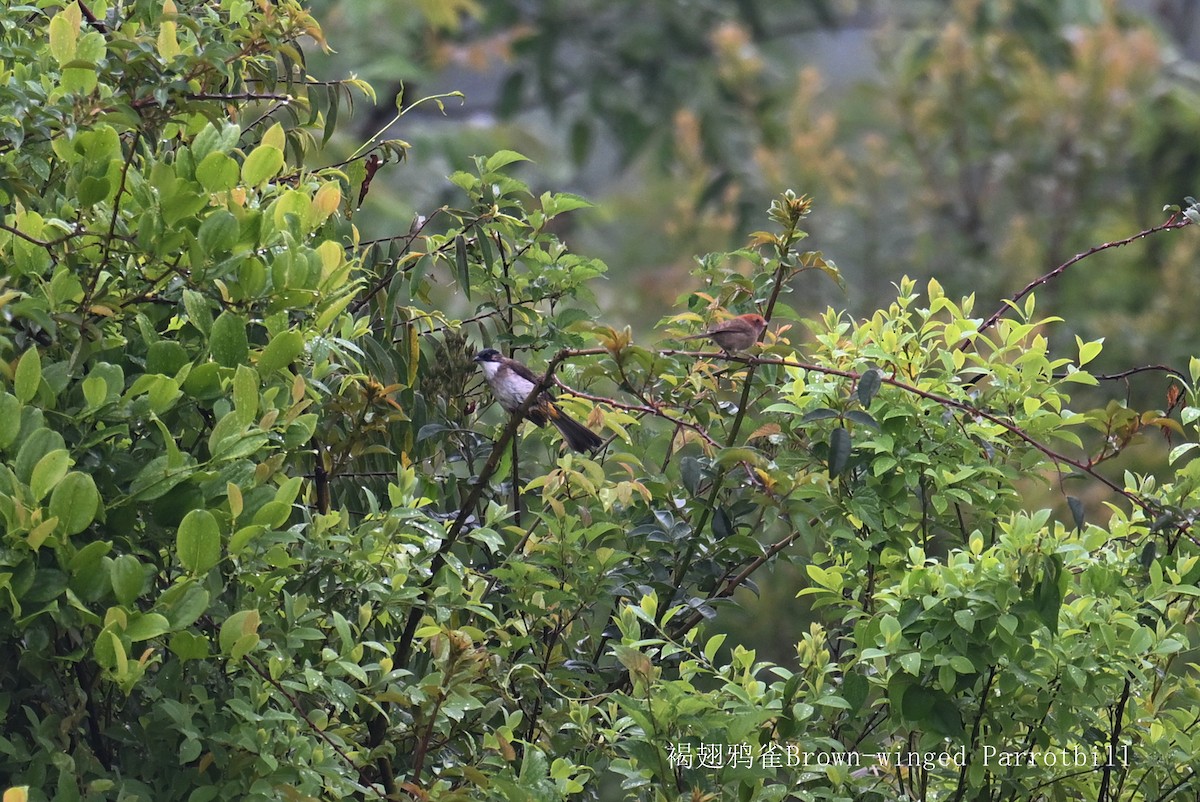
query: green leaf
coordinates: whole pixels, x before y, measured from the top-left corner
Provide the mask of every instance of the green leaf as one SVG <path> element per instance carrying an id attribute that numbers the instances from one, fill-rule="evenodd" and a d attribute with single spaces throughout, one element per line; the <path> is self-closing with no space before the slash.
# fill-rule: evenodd
<path id="1" fill-rule="evenodd" d="M 221 209 L 214 212 L 207 217 L 200 226 L 197 236 L 199 244 L 205 253 L 210 256 L 222 254 L 231 250 L 238 242 L 240 227 L 237 219 L 228 211 Z"/>
<path id="2" fill-rule="evenodd" d="M 243 182 L 252 187 L 258 187 L 276 175 L 283 166 L 284 162 L 284 155 L 281 149 L 272 145 L 262 144 L 257 147 L 247 156 L 242 168 Z"/>
<path id="3" fill-rule="evenodd" d="M 530 161 L 527 157 L 517 152 L 510 150 L 500 150 L 495 153 L 486 160 L 484 171 L 488 173 L 494 172 L 512 163 L 524 161 Z"/>
<path id="4" fill-rule="evenodd" d="M 208 641 L 204 636 L 190 632 L 184 631 L 175 633 L 171 638 L 169 645 L 171 652 L 178 656 L 182 661 L 204 659 L 208 657 Z"/>
<path id="5" fill-rule="evenodd" d="M 969 632 L 973 629 L 975 621 L 975 616 L 974 612 L 968 609 L 954 611 L 953 617 L 957 624 L 963 629 Z"/>
<path id="6" fill-rule="evenodd" d="M 957 740 L 962 734 L 964 729 L 961 712 L 950 697 L 941 695 L 934 701 L 927 720 L 929 728 L 942 737 Z"/>
<path id="7" fill-rule="evenodd" d="M 65 441 L 60 433 L 44 427 L 40 427 L 26 435 L 11 466 L 18 480 L 29 484 L 35 466 L 44 456 L 54 450 L 65 448 Z"/>
<path id="8" fill-rule="evenodd" d="M 55 486 L 50 498 L 49 507 L 51 514 L 59 519 L 59 526 L 66 535 L 73 535 L 82 532 L 93 522 L 100 506 L 100 496 L 92 476 L 72 470 Z"/>
<path id="9" fill-rule="evenodd" d="M 108 395 L 107 382 L 102 378 L 98 376 L 90 376 L 81 383 L 81 387 L 86 403 L 86 409 L 90 410 L 94 410 L 101 406 L 107 399 Z"/>
<path id="10" fill-rule="evenodd" d="M 247 545 L 266 531 L 266 527 L 259 525 L 250 525 L 242 528 L 235 532 L 230 539 L 228 549 L 231 554 L 235 555 L 240 553 Z"/>
<path id="11" fill-rule="evenodd" d="M 79 33 L 79 28 L 67 18 L 67 14 L 64 10 L 51 18 L 48 26 L 49 40 L 49 49 L 56 62 L 61 66 L 71 61 L 75 58 L 78 43 Z"/>
<path id="12" fill-rule="evenodd" d="M 840 593 L 843 587 L 843 578 L 839 573 L 827 570 L 813 563 L 809 563 L 805 567 L 807 573 L 812 580 L 820 587 Z"/>
<path id="13" fill-rule="evenodd" d="M 465 238 L 460 234 L 455 237 L 455 253 L 456 279 L 459 287 L 463 292 L 468 301 L 470 300 L 471 287 Z"/>
<path id="14" fill-rule="evenodd" d="M 1084 342 L 1080 337 L 1076 336 L 1077 347 L 1079 351 L 1078 366 L 1081 367 L 1087 364 L 1096 358 L 1102 350 L 1104 338 L 1089 342 Z"/>
<path id="15" fill-rule="evenodd" d="M 1059 614 L 1063 597 L 1059 584 L 1062 573 L 1063 564 L 1061 556 L 1051 555 L 1044 560 L 1043 567 L 1043 572 L 1036 589 L 1033 601 L 1035 614 L 1047 627 L 1052 634 L 1057 634 Z"/>
<path id="16" fill-rule="evenodd" d="M 882 371 L 877 368 L 872 368 L 861 374 L 856 391 L 857 397 L 861 406 L 865 409 L 869 408 L 873 399 L 881 387 Z"/>
<path id="17" fill-rule="evenodd" d="M 143 565 L 135 555 L 125 554 L 114 559 L 109 571 L 110 580 L 114 594 L 121 605 L 130 606 L 139 596 L 145 583 L 146 574 Z"/>
<path id="18" fill-rule="evenodd" d="M 168 616 L 171 630 L 179 630 L 190 625 L 200 618 L 208 609 L 210 598 L 208 591 L 196 581 L 188 580 L 183 584 L 174 586 L 162 594 L 159 600 L 159 608 Z"/>
<path id="19" fill-rule="evenodd" d="M 194 469 L 189 465 L 174 468 L 170 466 L 168 456 L 164 455 L 154 458 L 141 469 L 130 485 L 129 492 L 134 499 L 145 501 L 160 498 L 180 483 L 189 477 Z"/>
<path id="20" fill-rule="evenodd" d="M 713 514 L 712 521 L 712 529 L 715 536 L 719 539 L 724 539 L 730 537 L 734 532 L 734 527 L 729 515 L 724 507 L 717 507 Z"/>
<path id="21" fill-rule="evenodd" d="M 218 524 L 214 516 L 209 511 L 201 509 L 189 512 L 183 519 L 178 528 L 176 544 L 180 563 L 190 572 L 197 575 L 207 573 L 220 560 L 220 533 Z"/>
<path id="22" fill-rule="evenodd" d="M 843 427 L 839 426 L 832 431 L 829 442 L 829 455 L 828 462 L 830 478 L 834 478 L 844 472 L 848 464 L 851 451 L 851 438 L 849 432 Z"/>
<path id="23" fill-rule="evenodd" d="M 185 289 L 182 293 L 182 299 L 189 322 L 199 330 L 206 335 L 211 331 L 212 323 L 212 315 L 204 296 L 195 290 Z"/>
<path id="24" fill-rule="evenodd" d="M 233 402 L 239 418 L 248 425 L 254 422 L 257 417 L 259 406 L 259 392 L 261 379 L 256 371 L 246 365 L 238 365 L 232 382 L 233 390 Z"/>
<path id="25" fill-rule="evenodd" d="M 901 667 L 908 673 L 914 676 L 919 676 L 921 665 L 921 655 L 917 652 L 910 652 L 898 657 L 897 660 Z"/>
<path id="26" fill-rule="evenodd" d="M 593 208 L 593 204 L 580 196 L 569 193 L 543 193 L 540 200 L 545 214 L 549 217 L 578 209 Z"/>
<path id="27" fill-rule="evenodd" d="M 235 660 L 240 659 L 258 644 L 258 636 L 257 632 L 261 621 L 260 615 L 257 610 L 242 610 L 232 614 L 221 625 L 219 637 L 219 643 L 222 653 Z"/>
<path id="28" fill-rule="evenodd" d="M 161 340 L 150 345 L 147 353 L 146 364 L 146 374 L 159 374 L 167 376 L 175 376 L 183 366 L 189 361 L 187 352 L 181 344 L 172 340 Z"/>
<path id="29" fill-rule="evenodd" d="M 855 671 L 849 671 L 844 676 L 842 692 L 851 709 L 858 710 L 862 709 L 870 690 L 868 680 L 862 675 Z"/>
<path id="30" fill-rule="evenodd" d="M 42 378 L 40 355 L 36 348 L 28 348 L 22 355 L 18 362 L 14 375 L 14 391 L 17 401 L 23 404 L 32 400 L 38 389 Z"/>
<path id="31" fill-rule="evenodd" d="M 89 208 L 106 199 L 112 187 L 107 177 L 88 176 L 80 181 L 76 192 L 78 203 L 83 208 Z"/>
<path id="32" fill-rule="evenodd" d="M 950 658 L 950 666 L 956 672 L 961 675 L 969 675 L 975 673 L 975 667 L 969 658 L 962 655 L 955 655 Z"/>
<path id="33" fill-rule="evenodd" d="M 209 340 L 210 351 L 214 360 L 223 367 L 236 367 L 248 361 L 249 351 L 246 322 L 238 313 L 226 310 L 213 322 Z"/>
<path id="34" fill-rule="evenodd" d="M 234 159 L 224 153 L 213 152 L 205 156 L 197 167 L 195 175 L 197 179 L 206 192 L 213 193 L 225 192 L 232 189 L 237 185 L 240 175 L 238 164 Z"/>
<path id="35" fill-rule="evenodd" d="M 878 430 L 881 428 L 879 423 L 871 415 L 864 411 L 860 410 L 850 410 L 845 413 L 846 420 L 855 422 L 861 425 Z"/>
<path id="36" fill-rule="evenodd" d="M 252 523 L 269 528 L 277 528 L 283 525 L 289 517 L 291 512 L 291 505 L 278 501 L 269 501 L 256 511 Z"/>
<path id="37" fill-rule="evenodd" d="M 168 621 L 163 615 L 155 613 L 135 613 L 130 618 L 124 634 L 133 642 L 138 642 L 158 637 L 169 631 Z"/>
<path id="38" fill-rule="evenodd" d="M 0 392 L 0 449 L 6 449 L 14 443 L 20 431 L 22 403 L 12 394 L 5 392 Z"/>
<path id="39" fill-rule="evenodd" d="M 261 376 L 265 379 L 271 374 L 285 367 L 295 360 L 304 351 L 304 337 L 300 332 L 293 330 L 288 330 L 271 339 L 259 356 L 257 367 Z"/>
<path id="40" fill-rule="evenodd" d="M 695 457 L 689 456 L 685 456 L 680 461 L 680 473 L 684 488 L 690 493 L 694 495 L 698 489 L 702 474 L 702 468 L 701 461 Z"/>
<path id="41" fill-rule="evenodd" d="M 40 501 L 63 479 L 70 467 L 72 462 L 69 452 L 64 449 L 57 449 L 47 453 L 36 463 L 31 474 L 30 483 L 30 489 L 35 501 Z"/>

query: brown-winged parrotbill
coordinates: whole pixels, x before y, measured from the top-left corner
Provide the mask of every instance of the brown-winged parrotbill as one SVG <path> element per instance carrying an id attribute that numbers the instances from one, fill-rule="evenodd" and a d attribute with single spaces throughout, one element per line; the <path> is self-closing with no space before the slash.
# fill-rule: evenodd
<path id="1" fill-rule="evenodd" d="M 542 378 L 521 363 L 504 356 L 494 349 L 488 348 L 477 353 L 474 359 L 480 366 L 493 395 L 503 408 L 510 413 L 517 411 Z M 541 428 L 548 420 L 559 430 L 568 446 L 577 452 L 586 453 L 594 451 L 602 445 L 604 440 L 585 426 L 570 417 L 557 406 L 547 392 L 542 392 L 526 411 L 525 417 Z"/>
<path id="2" fill-rule="evenodd" d="M 761 338 L 769 323 L 759 314 L 751 313 L 738 316 L 714 325 L 705 332 L 680 338 L 679 340 L 710 339 L 725 352 L 730 354 L 749 349 Z"/>

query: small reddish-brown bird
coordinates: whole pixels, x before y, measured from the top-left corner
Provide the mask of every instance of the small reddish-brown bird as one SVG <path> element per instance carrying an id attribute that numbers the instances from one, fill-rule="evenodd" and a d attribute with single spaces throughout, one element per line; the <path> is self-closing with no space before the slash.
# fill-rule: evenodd
<path id="1" fill-rule="evenodd" d="M 523 364 L 500 354 L 497 350 L 489 348 L 479 352 L 472 360 L 479 363 L 493 395 L 503 408 L 510 413 L 517 411 L 542 379 Z M 584 453 L 596 451 L 605 441 L 585 426 L 566 415 L 553 401 L 547 392 L 542 392 L 528 408 L 525 417 L 541 428 L 548 420 L 559 430 L 568 446 L 577 452 Z"/>
<path id="2" fill-rule="evenodd" d="M 769 324 L 760 314 L 751 313 L 741 315 L 715 325 L 703 333 L 679 338 L 683 340 L 702 339 L 706 338 L 711 340 L 724 351 L 731 354 L 749 349 L 760 339 Z"/>

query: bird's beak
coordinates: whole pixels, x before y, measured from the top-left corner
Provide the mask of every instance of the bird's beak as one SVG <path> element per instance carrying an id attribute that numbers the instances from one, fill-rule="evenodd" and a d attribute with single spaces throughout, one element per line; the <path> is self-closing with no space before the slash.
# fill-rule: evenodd
<path id="1" fill-rule="evenodd" d="M 480 362 L 482 361 L 481 356 L 478 354 L 474 356 L 472 361 L 475 362 Z"/>

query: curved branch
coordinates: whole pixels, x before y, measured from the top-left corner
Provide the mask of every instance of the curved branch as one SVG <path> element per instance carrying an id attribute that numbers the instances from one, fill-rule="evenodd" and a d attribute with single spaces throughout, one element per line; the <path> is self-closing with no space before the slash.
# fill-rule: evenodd
<path id="1" fill-rule="evenodd" d="M 1052 270 L 1032 281 L 1006 301 L 988 318 L 978 328 L 975 333 L 982 333 L 993 326 L 1023 298 L 1035 289 L 1046 284 L 1063 273 L 1070 267 L 1086 258 L 1102 251 L 1130 244 L 1138 240 L 1160 232 L 1184 227 L 1190 223 L 1189 218 L 1177 219 L 1177 214 L 1172 214 L 1164 223 L 1148 228 L 1128 237 L 1100 244 L 1075 255 Z M 959 349 L 965 349 L 969 344 L 969 340 L 960 344 Z"/>

